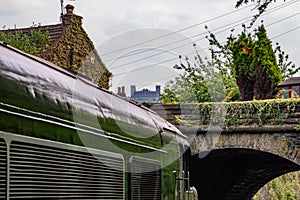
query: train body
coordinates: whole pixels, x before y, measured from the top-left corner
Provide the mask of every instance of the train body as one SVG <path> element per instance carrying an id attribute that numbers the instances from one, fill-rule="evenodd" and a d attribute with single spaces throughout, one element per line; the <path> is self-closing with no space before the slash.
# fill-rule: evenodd
<path id="1" fill-rule="evenodd" d="M 188 152 L 184 153 L 188 146 L 185 136 L 173 126 L 150 110 L 111 93 L 98 87 L 87 79 L 39 58 L 27 54 L 0 42 L 0 178 L 0 199 L 90 199 L 167 200 L 182 199 L 185 186 L 184 182 L 178 181 L 176 177 L 183 171 L 187 171 Z"/>

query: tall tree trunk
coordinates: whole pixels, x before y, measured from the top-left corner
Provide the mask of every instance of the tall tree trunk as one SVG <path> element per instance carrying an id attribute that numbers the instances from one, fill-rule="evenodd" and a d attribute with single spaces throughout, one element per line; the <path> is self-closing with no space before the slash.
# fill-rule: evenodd
<path id="1" fill-rule="evenodd" d="M 254 98 L 258 100 L 266 99 L 270 99 L 274 97 L 275 92 L 275 88 L 273 85 L 271 80 L 268 76 L 266 71 L 262 66 L 258 65 L 255 71 L 253 91 L 254 91 Z"/>
<path id="2" fill-rule="evenodd" d="M 254 95 L 253 86 L 253 80 L 251 80 L 248 76 L 240 74 L 236 77 L 238 88 L 239 88 L 240 96 L 242 101 L 248 101 L 253 100 Z"/>

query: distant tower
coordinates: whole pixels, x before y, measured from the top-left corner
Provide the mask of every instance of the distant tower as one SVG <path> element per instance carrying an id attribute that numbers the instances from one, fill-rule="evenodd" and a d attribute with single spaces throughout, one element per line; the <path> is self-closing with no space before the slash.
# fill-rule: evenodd
<path id="1" fill-rule="evenodd" d="M 156 92 L 158 96 L 160 96 L 161 88 L 161 86 L 160 85 L 156 85 Z"/>
<path id="2" fill-rule="evenodd" d="M 133 96 L 133 95 L 136 91 L 136 86 L 135 85 L 131 85 L 131 96 Z"/>

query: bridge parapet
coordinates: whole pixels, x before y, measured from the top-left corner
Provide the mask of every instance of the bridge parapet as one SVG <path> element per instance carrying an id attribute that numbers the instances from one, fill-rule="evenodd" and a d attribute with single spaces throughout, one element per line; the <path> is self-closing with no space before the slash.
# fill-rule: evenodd
<path id="1" fill-rule="evenodd" d="M 217 123 L 223 127 L 237 126 L 256 125 L 260 126 L 265 125 L 276 125 L 285 124 L 300 125 L 300 99 L 278 99 L 274 100 L 257 101 L 237 102 L 206 103 L 194 104 L 154 104 L 149 107 L 170 122 L 178 126 L 185 126 L 189 127 L 194 125 L 204 127 L 206 125 L 217 124 Z"/>
<path id="2" fill-rule="evenodd" d="M 191 136 L 191 148 L 193 153 L 210 150 L 210 149 L 239 147 L 255 149 L 276 154 L 286 158 L 296 163 L 300 163 L 300 99 L 280 99 L 276 100 L 256 101 L 243 102 L 188 104 L 155 104 L 150 107 L 167 120 L 176 125 L 185 135 Z M 216 137 L 215 132 L 220 132 Z M 209 132 L 212 134 L 207 134 Z"/>
<path id="3" fill-rule="evenodd" d="M 152 105 L 151 108 L 163 117 L 175 125 L 185 134 L 190 138 L 192 155 L 191 164 L 191 183 L 196 187 L 199 192 L 199 199 L 216 199 L 247 200 L 252 199 L 253 195 L 266 183 L 279 176 L 289 172 L 300 170 L 300 99 L 289 99 L 287 100 L 277 100 L 245 102 L 223 103 L 185 104 L 171 105 L 173 104 L 166 104 Z"/>

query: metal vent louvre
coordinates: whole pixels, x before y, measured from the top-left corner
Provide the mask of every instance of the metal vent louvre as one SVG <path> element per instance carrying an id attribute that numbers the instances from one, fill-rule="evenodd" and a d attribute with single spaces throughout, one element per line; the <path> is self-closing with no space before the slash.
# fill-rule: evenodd
<path id="1" fill-rule="evenodd" d="M 124 162 L 122 158 L 91 154 L 84 152 L 63 149 L 20 142 L 11 142 L 10 153 L 10 199 L 94 199 L 115 199 L 124 199 Z"/>
<path id="2" fill-rule="evenodd" d="M 155 160 L 150 160 L 137 157 L 132 157 L 131 160 L 131 196 L 132 200 L 161 200 L 161 175 L 160 162 Z"/>
<path id="3" fill-rule="evenodd" d="M 5 141 L 2 139 L 0 139 L 0 199 L 6 199 L 6 180 L 7 180 L 6 176 L 7 168 L 6 170 L 7 158 L 7 151 Z"/>

